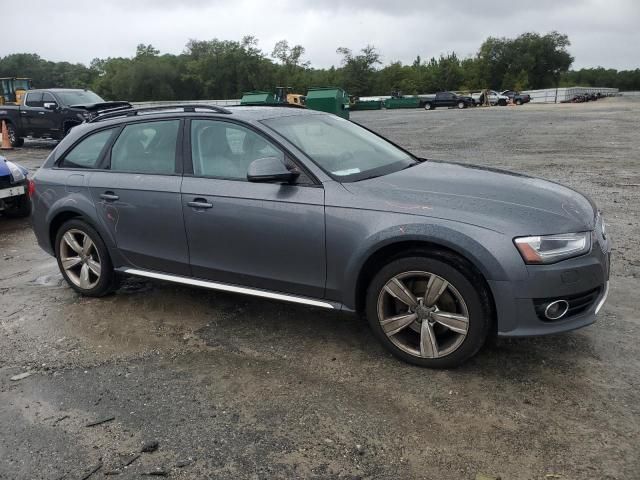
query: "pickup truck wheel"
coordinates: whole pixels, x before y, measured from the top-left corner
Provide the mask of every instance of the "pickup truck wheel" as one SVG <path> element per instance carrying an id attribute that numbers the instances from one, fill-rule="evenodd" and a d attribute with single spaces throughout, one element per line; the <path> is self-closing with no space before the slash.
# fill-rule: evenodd
<path id="1" fill-rule="evenodd" d="M 515 103 L 517 104 L 515 105 L 522 105 L 522 103 L 523 103 L 521 99 L 516 99 Z"/>
<path id="2" fill-rule="evenodd" d="M 16 148 L 21 147 L 24 143 L 24 139 L 19 137 L 18 136 L 14 126 L 10 123 L 7 122 L 7 129 L 10 142 L 12 147 Z"/>
<path id="3" fill-rule="evenodd" d="M 458 101 L 457 107 L 460 109 L 466 108 L 466 103 L 461 101 L 459 103 Z"/>
<path id="4" fill-rule="evenodd" d="M 487 296 L 481 285 L 469 279 L 474 278 L 460 265 L 456 266 L 428 256 L 414 256 L 394 260 L 382 268 L 372 281 L 367 292 L 366 303 L 367 318 L 375 335 L 390 352 L 405 361 L 421 366 L 433 368 L 451 368 L 459 365 L 479 351 L 487 337 L 492 323 L 486 300 Z"/>
<path id="5" fill-rule="evenodd" d="M 431 104 L 433 103 L 427 102 L 424 105 L 424 109 L 426 110 L 430 110 L 434 109 L 433 105 Z"/>
<path id="6" fill-rule="evenodd" d="M 73 219 L 66 222 L 59 228 L 55 240 L 55 249 L 56 257 L 60 271 L 69 285 L 79 293 L 86 296 L 97 297 L 103 296 L 113 291 L 117 285 L 117 278 L 107 248 L 98 233 L 90 226 L 82 220 Z"/>
<path id="7" fill-rule="evenodd" d="M 13 199 L 11 204 L 7 206 L 3 212 L 3 214 L 10 218 L 21 218 L 28 217 L 31 213 L 31 201 L 27 194 L 19 196 Z"/>

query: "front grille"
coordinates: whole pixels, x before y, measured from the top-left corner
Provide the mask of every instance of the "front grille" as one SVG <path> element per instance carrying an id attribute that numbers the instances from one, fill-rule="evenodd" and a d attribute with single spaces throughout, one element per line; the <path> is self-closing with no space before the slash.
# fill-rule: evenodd
<path id="1" fill-rule="evenodd" d="M 12 178 L 9 174 L 4 176 L 0 176 L 0 189 L 8 188 L 12 186 Z"/>
<path id="2" fill-rule="evenodd" d="M 534 306 L 537 314 L 540 319 L 546 322 L 553 321 L 546 318 L 544 314 L 544 310 L 549 303 L 558 300 L 565 300 L 568 302 L 569 306 L 567 313 L 560 319 L 558 321 L 564 320 L 587 311 L 595 302 L 599 296 L 602 289 L 599 287 L 583 293 L 567 296 L 539 299 L 534 299 Z"/>

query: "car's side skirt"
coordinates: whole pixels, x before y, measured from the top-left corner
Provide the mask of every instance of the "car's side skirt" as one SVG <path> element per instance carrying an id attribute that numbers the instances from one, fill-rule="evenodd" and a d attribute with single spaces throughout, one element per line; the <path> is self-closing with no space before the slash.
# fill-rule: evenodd
<path id="1" fill-rule="evenodd" d="M 177 283 L 223 291 L 231 292 L 277 300 L 314 306 L 323 308 L 340 310 L 342 306 L 338 303 L 317 299 L 286 294 L 277 292 L 210 281 L 164 273 L 126 267 L 115 269 L 119 272 L 131 275 L 146 277 Z"/>

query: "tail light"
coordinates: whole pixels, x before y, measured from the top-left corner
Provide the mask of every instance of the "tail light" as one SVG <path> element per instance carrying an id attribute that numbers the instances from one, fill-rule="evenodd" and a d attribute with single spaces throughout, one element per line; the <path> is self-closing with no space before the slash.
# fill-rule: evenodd
<path id="1" fill-rule="evenodd" d="M 28 182 L 27 187 L 27 193 L 30 198 L 35 194 L 35 183 L 32 179 L 28 179 L 27 182 Z"/>

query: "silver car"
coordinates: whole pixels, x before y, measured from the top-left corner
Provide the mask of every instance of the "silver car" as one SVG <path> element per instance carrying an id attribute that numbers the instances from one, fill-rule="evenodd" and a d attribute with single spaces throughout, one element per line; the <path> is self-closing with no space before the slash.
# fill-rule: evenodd
<path id="1" fill-rule="evenodd" d="M 113 292 L 122 275 L 133 275 L 365 315 L 380 342 L 402 360 L 428 367 L 453 367 L 477 353 L 489 335 L 522 336 L 548 334 L 584 327 L 594 321 L 607 296 L 610 244 L 602 217 L 591 200 L 570 188 L 544 180 L 494 169 L 421 159 L 355 123 L 324 113 L 284 107 L 239 107 L 175 106 L 151 109 L 126 109 L 101 115 L 77 127 L 58 145 L 35 176 L 33 227 L 40 246 L 56 258 L 67 284 L 83 295 L 100 296 Z"/>

